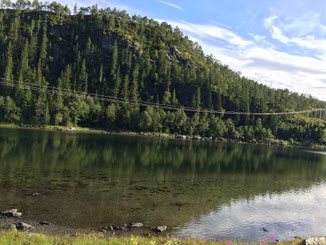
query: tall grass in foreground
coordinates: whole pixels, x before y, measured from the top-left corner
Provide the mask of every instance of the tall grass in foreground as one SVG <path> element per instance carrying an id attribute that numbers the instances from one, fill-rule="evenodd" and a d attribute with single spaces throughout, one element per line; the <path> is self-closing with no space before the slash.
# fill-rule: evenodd
<path id="1" fill-rule="evenodd" d="M 63 245 L 69 244 L 70 245 L 87 245 L 91 244 L 102 245 L 224 245 L 228 244 L 237 245 L 245 244 L 247 243 L 225 242 L 214 242 L 191 240 L 181 240 L 172 238 L 156 237 L 148 238 L 136 237 L 132 236 L 130 237 L 110 238 L 106 238 L 101 234 L 81 234 L 73 237 L 69 236 L 48 236 L 40 234 L 28 233 L 17 232 L 15 229 L 10 231 L 0 231 L 0 245 L 54 245 L 58 244 Z M 276 243 L 282 245 L 283 244 L 288 245 L 293 244 L 300 244 L 302 240 L 297 240 L 293 241 Z"/>

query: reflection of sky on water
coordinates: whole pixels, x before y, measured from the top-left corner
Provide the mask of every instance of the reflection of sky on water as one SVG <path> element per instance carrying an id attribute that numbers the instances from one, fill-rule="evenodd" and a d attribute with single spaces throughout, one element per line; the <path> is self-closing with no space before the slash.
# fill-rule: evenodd
<path id="1" fill-rule="evenodd" d="M 268 241 L 273 236 L 280 240 L 289 240 L 296 236 L 306 237 L 313 236 L 321 236 L 326 234 L 326 183 L 322 183 L 306 190 L 291 191 L 280 194 L 275 194 L 260 196 L 247 200 L 232 201 L 230 205 L 223 206 L 218 210 L 202 216 L 199 220 L 193 220 L 184 226 L 175 229 L 174 236 L 210 240 L 226 240 L 257 241 L 264 240 Z M 263 227 L 269 231 L 263 232 Z"/>
<path id="2" fill-rule="evenodd" d="M 306 150 L 305 152 L 311 153 L 318 154 L 326 155 L 326 151 L 318 151 Z"/>

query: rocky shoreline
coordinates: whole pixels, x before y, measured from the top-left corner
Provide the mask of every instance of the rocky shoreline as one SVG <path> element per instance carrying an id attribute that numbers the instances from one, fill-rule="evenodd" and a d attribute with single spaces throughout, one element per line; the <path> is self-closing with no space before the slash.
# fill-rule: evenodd
<path id="1" fill-rule="evenodd" d="M 130 235 L 148 237 L 162 235 L 164 236 L 168 226 L 164 226 L 149 227 L 140 222 L 125 224 L 109 225 L 91 229 L 74 228 L 64 227 L 59 225 L 53 224 L 47 221 L 36 221 L 25 219 L 22 212 L 17 209 L 8 209 L 0 212 L 0 230 L 7 230 L 16 229 L 16 230 L 33 234 L 58 235 L 63 235 L 74 236 L 77 234 L 89 234 L 100 233 L 106 236 L 111 237 L 132 236 Z"/>
<path id="2" fill-rule="evenodd" d="M 23 232 L 32 237 L 41 234 L 48 236 L 65 236 L 76 237 L 82 234 L 86 235 L 89 234 L 102 234 L 104 238 L 123 237 L 129 237 L 133 236 L 140 237 L 145 237 L 149 238 L 166 236 L 167 226 L 147 227 L 142 223 L 138 222 L 134 223 L 113 225 L 103 226 L 97 229 L 81 229 L 59 226 L 46 221 L 41 221 L 39 222 L 23 219 L 23 213 L 16 209 L 8 209 L 0 212 L 0 231 L 3 231 L 15 229 L 18 231 Z M 295 244 L 309 245 L 320 244 L 326 244 L 326 237 L 311 237 L 303 240 L 301 237 L 294 237 L 295 241 Z M 275 240 L 274 239 L 273 244 L 281 241 Z M 262 228 L 267 232 L 267 229 Z"/>

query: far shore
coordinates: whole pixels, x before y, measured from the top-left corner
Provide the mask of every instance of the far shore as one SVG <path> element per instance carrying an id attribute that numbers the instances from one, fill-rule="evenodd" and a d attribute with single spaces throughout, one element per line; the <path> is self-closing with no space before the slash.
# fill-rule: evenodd
<path id="1" fill-rule="evenodd" d="M 103 134 L 115 135 L 130 136 L 155 137 L 175 139 L 184 140 L 189 140 L 202 141 L 213 142 L 236 143 L 241 144 L 270 145 L 298 147 L 302 147 L 310 149 L 321 150 L 326 150 L 326 145 L 322 145 L 307 143 L 294 142 L 290 142 L 285 140 L 275 139 L 270 139 L 265 141 L 259 140 L 260 141 L 253 140 L 247 141 L 228 139 L 219 137 L 219 138 L 195 136 L 183 135 L 178 135 L 165 133 L 155 132 L 146 132 L 124 131 L 109 131 L 103 128 L 94 128 L 78 127 L 56 126 L 49 125 L 43 126 L 38 126 L 26 124 L 21 125 L 0 123 L 0 128 L 8 128 L 27 129 L 32 130 L 55 131 L 73 133 Z"/>

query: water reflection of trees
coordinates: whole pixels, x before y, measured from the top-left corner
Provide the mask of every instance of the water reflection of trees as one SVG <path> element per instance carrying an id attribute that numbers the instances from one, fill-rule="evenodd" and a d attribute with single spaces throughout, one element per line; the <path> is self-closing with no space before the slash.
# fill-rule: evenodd
<path id="1" fill-rule="evenodd" d="M 31 168 L 35 171 L 52 170 L 59 170 L 90 171 L 100 169 L 108 173 L 113 170 L 126 174 L 132 174 L 139 171 L 161 175 L 163 171 L 167 177 L 174 174 L 184 174 L 196 176 L 207 173 L 212 174 L 236 173 L 249 174 L 271 173 L 286 174 L 319 172 L 326 158 L 322 155 L 307 153 L 295 148 L 283 148 L 276 147 L 202 142 L 169 140 L 165 139 L 95 135 L 72 135 L 53 132 L 32 132 L 22 135 L 14 135 L 9 138 L 4 136 L 0 138 L 0 153 L 1 161 L 0 168 L 14 170 L 26 167 Z"/>
<path id="2" fill-rule="evenodd" d="M 98 219 L 128 222 L 131 216 L 153 223 L 158 220 L 171 226 L 179 225 L 228 203 L 232 200 L 242 198 L 251 199 L 258 195 L 263 195 L 310 187 L 314 183 L 325 177 L 325 155 L 311 154 L 295 148 L 284 148 L 265 146 L 170 140 L 158 138 L 127 137 L 104 135 L 80 135 L 51 132 L 4 130 L 0 131 L 0 187 L 18 190 L 29 188 L 35 190 L 42 188 L 53 193 L 53 203 L 46 204 L 56 210 L 59 192 L 61 207 L 69 207 L 73 205 L 76 210 L 81 209 L 94 215 L 94 224 L 99 223 Z M 56 211 L 57 217 L 63 217 L 73 210 L 62 208 Z M 42 203 L 36 203 L 28 207 L 31 213 L 36 212 Z M 83 224 L 83 217 L 77 213 L 75 220 Z M 92 225 L 92 220 L 87 220 L 88 224 Z M 164 214 L 173 213 L 173 217 Z"/>

